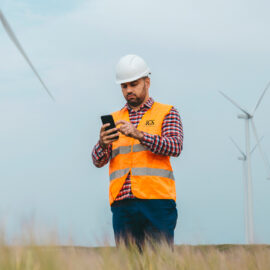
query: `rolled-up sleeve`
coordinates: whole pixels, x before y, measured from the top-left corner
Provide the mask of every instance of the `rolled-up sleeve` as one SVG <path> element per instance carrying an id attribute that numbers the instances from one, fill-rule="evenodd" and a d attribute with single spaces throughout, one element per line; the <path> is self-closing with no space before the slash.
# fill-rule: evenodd
<path id="1" fill-rule="evenodd" d="M 99 168 L 102 167 L 107 164 L 110 159 L 111 154 L 112 150 L 112 146 L 111 144 L 107 147 L 109 148 L 104 149 L 100 146 L 99 141 L 94 147 L 92 151 L 92 156 L 93 164 L 97 167 Z"/>

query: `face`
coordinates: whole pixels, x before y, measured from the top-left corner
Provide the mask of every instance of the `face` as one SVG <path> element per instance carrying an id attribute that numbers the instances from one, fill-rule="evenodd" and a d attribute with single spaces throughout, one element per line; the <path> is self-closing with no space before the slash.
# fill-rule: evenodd
<path id="1" fill-rule="evenodd" d="M 144 103 L 148 98 L 149 97 L 148 93 L 150 85 L 150 78 L 146 77 L 145 78 L 141 78 L 132 82 L 122 83 L 121 86 L 123 94 L 128 104 L 132 107 L 137 107 Z"/>

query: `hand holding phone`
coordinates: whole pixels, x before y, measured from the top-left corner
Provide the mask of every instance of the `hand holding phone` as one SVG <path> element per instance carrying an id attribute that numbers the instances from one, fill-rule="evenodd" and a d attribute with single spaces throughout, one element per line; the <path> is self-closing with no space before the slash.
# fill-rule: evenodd
<path id="1" fill-rule="evenodd" d="M 103 125 L 100 132 L 100 143 L 103 148 L 105 148 L 111 143 L 119 139 L 119 136 L 118 129 L 117 129 L 113 118 L 112 115 L 102 115 L 101 118 Z"/>

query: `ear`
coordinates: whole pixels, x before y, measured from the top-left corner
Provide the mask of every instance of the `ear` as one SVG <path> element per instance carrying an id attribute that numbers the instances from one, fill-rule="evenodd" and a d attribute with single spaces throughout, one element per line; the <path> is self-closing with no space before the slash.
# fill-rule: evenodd
<path id="1" fill-rule="evenodd" d="M 146 77 L 145 80 L 146 88 L 148 89 L 150 86 L 151 82 L 149 77 Z"/>

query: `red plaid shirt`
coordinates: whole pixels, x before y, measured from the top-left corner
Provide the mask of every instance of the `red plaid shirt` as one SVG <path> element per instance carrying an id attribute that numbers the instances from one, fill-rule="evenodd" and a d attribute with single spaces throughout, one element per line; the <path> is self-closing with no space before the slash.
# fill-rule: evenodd
<path id="1" fill-rule="evenodd" d="M 183 132 L 181 120 L 180 116 L 177 110 L 173 107 L 165 118 L 162 125 L 162 132 L 161 136 L 157 135 L 149 134 L 144 131 L 144 136 L 141 142 L 148 149 L 152 152 L 156 154 L 172 156 L 179 156 L 182 150 L 183 142 Z M 112 145 L 109 145 L 105 151 L 98 142 L 94 147 L 92 152 L 92 156 L 93 162 L 96 167 L 101 167 L 108 163 L 110 159 L 112 150 Z M 145 112 L 151 108 L 154 102 L 153 98 L 149 98 L 139 109 L 138 111 L 134 111 L 127 103 L 125 106 L 129 112 L 129 118 L 131 122 L 136 128 Z M 136 197 L 132 193 L 131 189 L 131 185 L 130 174 L 128 174 L 124 184 L 117 197 L 115 200 L 131 199 Z"/>

